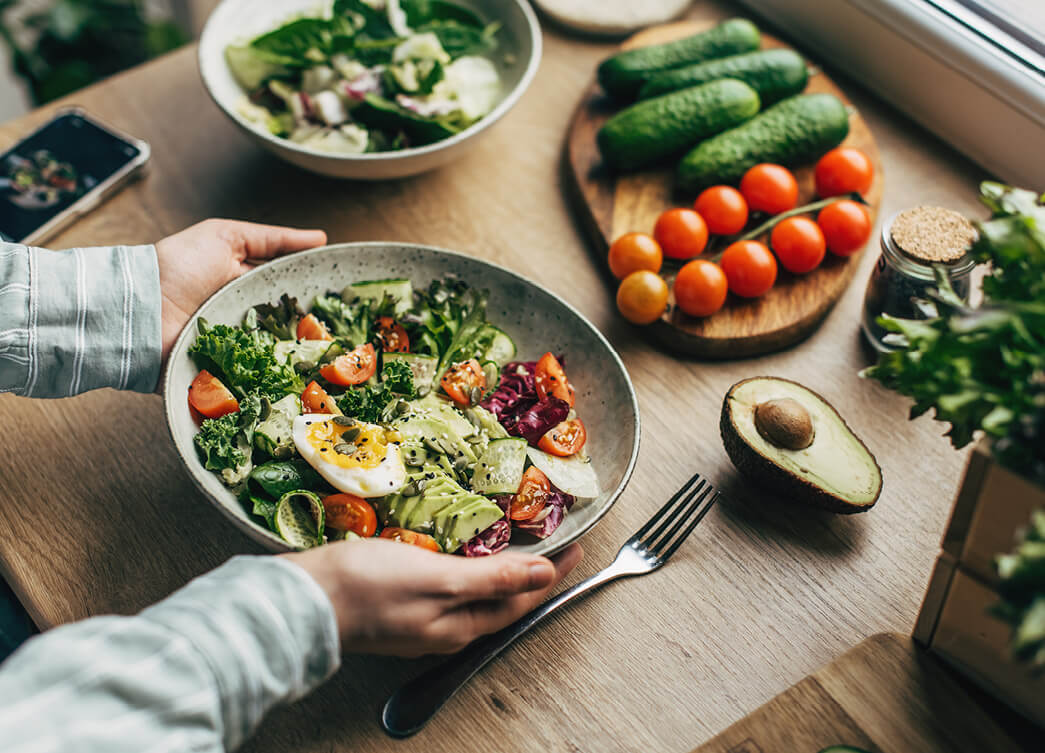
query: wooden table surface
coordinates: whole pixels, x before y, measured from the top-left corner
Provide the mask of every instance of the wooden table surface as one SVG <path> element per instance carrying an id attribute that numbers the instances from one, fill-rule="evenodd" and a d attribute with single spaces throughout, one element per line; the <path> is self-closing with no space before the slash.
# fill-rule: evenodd
<path id="1" fill-rule="evenodd" d="M 192 47 L 74 95 L 75 103 L 153 144 L 152 173 L 50 243 L 50 247 L 154 241 L 200 219 L 216 216 L 323 227 L 334 241 L 391 240 L 420 242 L 459 249 L 506 265 L 566 297 L 597 325 L 619 350 L 635 382 L 643 418 L 642 448 L 634 478 L 614 509 L 583 541 L 588 555 L 571 580 L 586 576 L 609 562 L 620 543 L 696 469 L 725 489 L 729 499 L 710 515 L 668 567 L 648 577 L 611 585 L 525 639 L 464 689 L 419 736 L 399 743 L 387 739 L 376 726 L 377 709 L 391 690 L 426 662 L 350 656 L 338 677 L 312 697 L 271 717 L 249 749 L 270 751 L 450 751 L 477 744 L 499 750 L 688 751 L 873 633 L 911 631 L 964 463 L 931 420 L 907 421 L 907 401 L 856 375 L 869 362 L 858 335 L 859 310 L 875 254 L 866 254 L 849 290 L 816 334 L 790 351 L 751 360 L 715 363 L 676 359 L 651 347 L 643 331 L 622 321 L 565 199 L 561 169 L 565 129 L 579 97 L 609 45 L 565 37 L 549 27 L 538 77 L 516 108 L 458 163 L 417 178 L 373 184 L 338 182 L 301 173 L 252 145 L 210 102 L 199 80 Z M 40 402 L 0 395 L 1 567 L 39 625 L 50 626 L 102 613 L 133 613 L 237 553 L 258 551 L 202 500 L 182 470 L 164 426 L 160 397 L 100 391 L 72 399 Z M 779 505 L 739 478 L 721 447 L 717 426 L 721 396 L 737 380 L 762 373 L 800 380 L 831 400 L 877 456 L 886 480 L 881 500 L 867 515 L 839 517 Z M 879 140 L 886 181 L 882 216 L 922 202 L 973 212 L 981 170 L 842 77 L 838 77 Z M 49 116 L 47 108 L 0 127 L 0 148 Z M 699 3 L 693 17 L 726 16 L 730 6 Z"/>

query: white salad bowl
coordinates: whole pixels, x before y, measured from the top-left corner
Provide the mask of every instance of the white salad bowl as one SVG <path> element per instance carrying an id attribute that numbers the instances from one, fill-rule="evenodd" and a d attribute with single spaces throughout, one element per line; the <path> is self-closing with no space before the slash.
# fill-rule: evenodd
<path id="1" fill-rule="evenodd" d="M 576 391 L 576 408 L 588 431 L 586 449 L 598 477 L 601 491 L 597 498 L 576 503 L 557 530 L 545 540 L 510 544 L 513 550 L 550 555 L 582 536 L 605 515 L 626 486 L 637 458 L 639 442 L 639 412 L 633 385 L 621 359 L 603 335 L 576 309 L 548 290 L 501 266 L 451 251 L 420 245 L 375 242 L 332 245 L 269 262 L 226 285 L 201 306 L 182 332 L 171 351 L 164 378 L 165 416 L 176 448 L 195 485 L 238 529 L 272 551 L 289 551 L 291 546 L 254 519 L 214 472 L 206 470 L 197 453 L 193 439 L 198 430 L 187 404 L 188 388 L 199 370 L 187 352 L 197 336 L 197 318 L 202 317 L 212 323 L 239 325 L 250 306 L 275 301 L 284 293 L 294 296 L 304 308 L 316 296 L 353 282 L 400 277 L 412 279 L 415 289 L 427 286 L 429 282 L 452 274 L 489 294 L 488 319 L 510 335 L 517 345 L 517 360 L 535 360 L 548 351 L 563 355 L 565 368 Z"/>
<path id="2" fill-rule="evenodd" d="M 428 145 L 395 151 L 357 154 L 332 154 L 275 136 L 243 117 L 237 109 L 246 93 L 233 77 L 225 58 L 225 48 L 231 44 L 241 44 L 298 16 L 318 14 L 327 10 L 331 2 L 320 0 L 222 0 L 207 20 L 200 39 L 198 57 L 202 80 L 213 100 L 229 118 L 260 145 L 289 162 L 308 170 L 331 177 L 364 180 L 382 180 L 414 175 L 447 164 L 472 146 L 480 136 L 516 104 L 535 76 L 541 56 L 541 32 L 535 13 L 526 0 L 453 0 L 458 4 L 473 10 L 486 22 L 498 21 L 501 25 L 498 35 L 499 47 L 491 56 L 501 76 L 502 98 L 492 111 L 471 126 L 449 138 Z"/>

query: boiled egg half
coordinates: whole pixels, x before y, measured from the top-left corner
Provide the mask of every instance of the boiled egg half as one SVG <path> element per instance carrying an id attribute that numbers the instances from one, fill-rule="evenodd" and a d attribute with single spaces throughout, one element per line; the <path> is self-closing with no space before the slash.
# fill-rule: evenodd
<path id="1" fill-rule="evenodd" d="M 365 498 L 381 497 L 400 490 L 406 482 L 406 471 L 398 444 L 389 440 L 386 429 L 377 425 L 356 421 L 347 426 L 344 417 L 327 414 L 305 414 L 294 418 L 292 436 L 298 452 L 328 483 L 339 491 Z"/>

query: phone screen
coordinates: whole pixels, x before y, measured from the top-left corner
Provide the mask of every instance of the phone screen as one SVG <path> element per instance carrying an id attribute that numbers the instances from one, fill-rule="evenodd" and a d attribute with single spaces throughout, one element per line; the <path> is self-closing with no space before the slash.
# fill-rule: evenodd
<path id="1" fill-rule="evenodd" d="M 69 112 L 56 118 L 0 156 L 0 233 L 10 239 L 22 241 L 139 156 L 139 148 L 78 114 Z"/>

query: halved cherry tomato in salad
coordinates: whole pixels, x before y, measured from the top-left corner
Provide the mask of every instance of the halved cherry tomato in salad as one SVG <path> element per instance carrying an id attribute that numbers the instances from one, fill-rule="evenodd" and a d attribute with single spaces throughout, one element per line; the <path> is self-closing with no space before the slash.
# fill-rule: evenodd
<path id="1" fill-rule="evenodd" d="M 398 527 L 386 527 L 381 532 L 380 537 L 403 543 L 415 545 L 436 552 L 442 551 L 435 539 L 429 535 Z"/>
<path id="2" fill-rule="evenodd" d="M 310 313 L 301 319 L 298 324 L 296 331 L 296 337 L 300 340 L 333 340 L 333 337 L 322 322 L 314 315 Z"/>
<path id="3" fill-rule="evenodd" d="M 320 369 L 321 376 L 332 384 L 343 386 L 357 385 L 367 381 L 376 372 L 377 364 L 377 357 L 376 352 L 372 344 L 366 343 L 355 348 L 348 353 L 340 356 Z"/>
<path id="4" fill-rule="evenodd" d="M 303 411 L 306 413 L 316 413 L 339 414 L 342 412 L 338 409 L 334 400 L 316 381 L 312 381 L 307 386 L 301 396 Z"/>
<path id="5" fill-rule="evenodd" d="M 547 504 L 551 491 L 551 485 L 545 474 L 534 466 L 530 466 L 524 473 L 518 490 L 509 507 L 508 515 L 511 520 L 523 521 L 530 520 L 537 516 Z"/>
<path id="6" fill-rule="evenodd" d="M 561 457 L 566 457 L 574 455 L 581 450 L 586 441 L 586 430 L 580 418 L 574 418 L 560 423 L 551 429 L 540 438 L 537 446 L 544 452 Z"/>
<path id="7" fill-rule="evenodd" d="M 364 538 L 373 536 L 377 528 L 377 518 L 373 507 L 365 500 L 355 495 L 344 493 L 338 493 L 324 497 L 322 501 L 325 512 L 325 524 L 332 528 L 343 531 L 351 531 Z"/>
<path id="8" fill-rule="evenodd" d="M 375 334 L 383 352 L 409 352 L 410 342 L 406 330 L 392 317 L 384 316 L 378 318 L 375 323 Z"/>
<path id="9" fill-rule="evenodd" d="M 535 383 L 537 395 L 540 400 L 544 400 L 550 395 L 565 401 L 572 407 L 575 401 L 575 391 L 568 379 L 558 359 L 550 352 L 546 352 L 538 361 L 535 370 Z"/>
<path id="10" fill-rule="evenodd" d="M 206 370 L 201 370 L 189 387 L 188 400 L 190 407 L 206 418 L 218 418 L 227 414 L 237 412 L 240 408 L 238 402 L 231 392 L 221 381 Z"/>
<path id="11" fill-rule="evenodd" d="M 485 391 L 487 385 L 485 376 L 479 363 L 475 358 L 470 360 L 453 364 L 441 378 L 440 383 L 443 390 L 456 405 L 467 407 L 478 401 L 472 399 L 474 390 Z"/>

